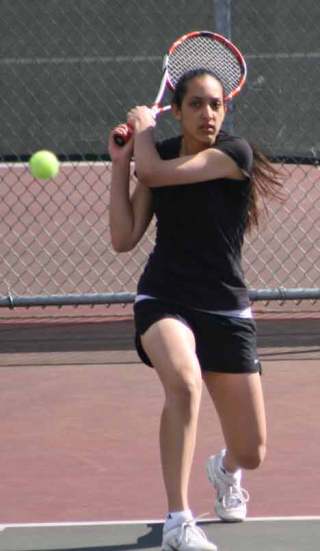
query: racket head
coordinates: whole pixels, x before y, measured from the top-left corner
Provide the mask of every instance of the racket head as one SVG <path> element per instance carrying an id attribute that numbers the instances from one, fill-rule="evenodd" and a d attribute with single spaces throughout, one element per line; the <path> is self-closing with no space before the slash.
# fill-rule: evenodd
<path id="1" fill-rule="evenodd" d="M 224 91 L 224 102 L 229 101 L 240 92 L 246 80 L 247 74 L 247 68 L 245 60 L 238 48 L 229 40 L 220 34 L 209 31 L 193 31 L 182 36 L 173 43 L 164 58 L 162 79 L 157 96 L 152 106 L 154 118 L 160 113 L 170 109 L 171 105 L 161 105 L 166 88 L 174 91 L 178 82 L 183 75 L 193 70 L 203 69 L 214 75 L 221 81 Z M 127 130 L 115 135 L 114 140 L 120 146 L 124 145 L 130 138 L 133 130 L 127 126 Z"/>
<path id="2" fill-rule="evenodd" d="M 247 75 L 247 68 L 245 60 L 238 48 L 229 40 L 222 35 L 208 31 L 195 31 L 184 35 L 175 41 L 170 48 L 165 60 L 165 64 L 167 84 L 173 91 L 182 76 L 189 71 L 202 69 L 207 70 L 218 78 L 222 83 L 224 90 L 224 100 L 227 101 L 231 99 L 239 93 L 245 83 Z"/>

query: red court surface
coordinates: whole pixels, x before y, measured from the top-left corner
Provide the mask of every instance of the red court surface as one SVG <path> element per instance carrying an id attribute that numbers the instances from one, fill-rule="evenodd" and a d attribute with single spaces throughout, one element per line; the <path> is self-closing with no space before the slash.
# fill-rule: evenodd
<path id="1" fill-rule="evenodd" d="M 0 506 L 0 524 L 17 523 L 44 523 L 162 519 L 167 509 L 161 479 L 158 449 L 158 426 L 163 397 L 161 388 L 153 371 L 140 363 L 133 348 L 133 328 L 129 307 L 114 316 L 92 313 L 91 317 L 81 316 L 81 309 L 75 309 L 73 317 L 54 316 L 50 319 L 28 319 L 30 312 L 14 311 L 0 324 L 1 427 L 0 431 L 1 445 L 0 463 L 1 479 Z M 259 470 L 245 473 L 243 484 L 251 495 L 249 517 L 318 516 L 320 511 L 319 490 L 320 437 L 318 427 L 320 375 L 320 316 L 314 312 L 309 318 L 281 319 L 260 316 L 258 320 L 259 351 L 264 367 L 263 382 L 266 400 L 269 431 L 269 446 L 267 459 Z M 191 486 L 191 502 L 195 514 L 209 513 L 213 517 L 213 492 L 206 478 L 204 466 L 208 456 L 220 449 L 223 443 L 217 418 L 206 391 L 203 397 L 198 440 Z"/>

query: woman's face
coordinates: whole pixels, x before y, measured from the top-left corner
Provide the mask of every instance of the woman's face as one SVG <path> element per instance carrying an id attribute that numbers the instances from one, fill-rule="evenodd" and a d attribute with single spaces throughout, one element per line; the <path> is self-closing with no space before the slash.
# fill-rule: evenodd
<path id="1" fill-rule="evenodd" d="M 190 150 L 188 153 L 206 148 L 214 143 L 222 125 L 225 115 L 225 108 L 223 98 L 223 90 L 220 82 L 210 75 L 203 75 L 193 78 L 187 85 L 187 90 L 182 102 L 181 109 L 173 105 L 173 110 L 174 114 L 181 124 L 182 133 L 186 144 Z"/>

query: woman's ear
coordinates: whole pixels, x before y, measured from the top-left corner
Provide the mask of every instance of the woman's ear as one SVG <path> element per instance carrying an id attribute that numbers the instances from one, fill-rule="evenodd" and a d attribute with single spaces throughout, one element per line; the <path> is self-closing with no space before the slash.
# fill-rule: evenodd
<path id="1" fill-rule="evenodd" d="M 172 103 L 171 106 L 171 110 L 173 115 L 176 120 L 180 121 L 181 119 L 181 112 L 177 105 Z"/>

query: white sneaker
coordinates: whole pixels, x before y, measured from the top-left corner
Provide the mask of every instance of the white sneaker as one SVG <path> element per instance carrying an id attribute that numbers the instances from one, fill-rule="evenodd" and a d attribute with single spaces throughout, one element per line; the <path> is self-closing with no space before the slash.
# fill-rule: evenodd
<path id="1" fill-rule="evenodd" d="M 196 521 L 194 520 L 186 521 L 179 525 L 167 530 L 163 534 L 163 538 L 161 550 L 164 551 L 217 551 L 216 545 L 208 541 L 205 533 L 196 525 Z"/>
<path id="2" fill-rule="evenodd" d="M 210 457 L 207 463 L 207 472 L 209 480 L 215 487 L 217 494 L 215 505 L 215 509 L 216 513 L 221 520 L 228 522 L 239 522 L 245 520 L 247 513 L 247 503 L 249 500 L 249 495 L 247 491 L 241 487 L 241 470 L 233 476 L 229 474 L 224 474 L 220 468 L 225 451 L 224 450 L 217 455 Z"/>

